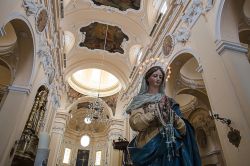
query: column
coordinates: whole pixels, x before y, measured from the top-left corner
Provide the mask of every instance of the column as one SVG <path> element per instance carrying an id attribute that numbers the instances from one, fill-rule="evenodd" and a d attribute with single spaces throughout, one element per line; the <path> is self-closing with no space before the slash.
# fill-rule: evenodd
<path id="1" fill-rule="evenodd" d="M 28 111 L 31 111 L 26 109 L 25 108 L 25 104 L 27 103 L 28 99 L 28 94 L 30 93 L 30 89 L 27 87 L 9 86 L 9 91 L 0 111 L 0 133 L 5 133 L 0 135 L 0 165 L 10 165 L 10 162 L 11 164 L 14 153 L 10 156 L 11 149 L 15 148 L 16 144 L 14 143 L 19 140 L 25 124 L 25 120 L 23 119 L 27 118 L 24 114 L 28 116 Z"/>
<path id="2" fill-rule="evenodd" d="M 58 158 L 60 154 L 60 150 L 61 144 L 63 140 L 64 134 L 65 129 L 68 116 L 68 113 L 64 112 L 63 110 L 59 110 L 56 114 L 54 120 L 54 121 L 51 133 L 51 139 L 49 149 L 50 147 L 50 152 L 48 161 L 48 165 L 55 166 L 56 166 Z"/>
<path id="3" fill-rule="evenodd" d="M 205 17 L 200 17 L 193 28 L 192 35 L 190 38 L 190 48 L 193 49 L 197 59 L 202 66 L 203 71 L 202 74 L 212 111 L 219 114 L 222 118 L 229 118 L 232 122 L 231 126 L 240 131 L 241 140 L 238 148 L 228 141 L 228 133 L 230 130 L 227 126 L 216 120 L 215 121 L 216 126 L 222 149 L 225 165 L 230 166 L 240 165 L 244 166 L 249 165 L 248 161 L 249 159 L 248 154 L 250 150 L 250 144 L 248 140 L 250 139 L 249 117 L 246 116 L 246 111 L 245 109 L 247 104 L 245 99 L 249 99 L 249 87 L 246 89 L 246 83 L 250 81 L 250 77 L 248 77 L 250 70 L 250 65 L 246 65 L 248 62 L 246 54 L 246 48 L 242 47 L 239 43 L 225 41 L 225 40 L 215 40 L 214 36 L 211 33 L 211 27 L 214 26 L 214 22 L 204 18 Z M 226 37 L 235 39 L 232 33 L 232 35 Z M 201 39 L 201 34 L 204 37 Z"/>
<path id="4" fill-rule="evenodd" d="M 111 123 L 108 136 L 110 144 L 109 145 L 110 149 L 109 150 L 109 160 L 108 162 L 110 166 L 114 166 L 121 165 L 122 161 L 122 158 L 123 152 L 118 150 L 114 149 L 112 144 L 114 140 L 118 140 L 119 137 L 123 137 L 124 135 L 124 122 L 123 120 L 113 119 L 113 121 Z"/>
<path id="5" fill-rule="evenodd" d="M 250 80 L 249 74 L 250 70 L 250 67 L 247 54 L 248 50 L 248 48 L 238 43 L 223 40 L 217 44 L 217 51 L 222 58 L 223 62 L 224 65 L 227 71 L 227 73 L 232 84 L 232 88 L 231 91 L 235 93 L 239 101 L 240 106 L 243 114 L 245 118 L 245 120 L 250 119 L 250 111 L 249 113 L 250 103 L 249 101 L 250 97 L 250 90 L 249 86 Z M 248 125 L 249 129 L 250 127 L 250 121 L 247 121 Z"/>

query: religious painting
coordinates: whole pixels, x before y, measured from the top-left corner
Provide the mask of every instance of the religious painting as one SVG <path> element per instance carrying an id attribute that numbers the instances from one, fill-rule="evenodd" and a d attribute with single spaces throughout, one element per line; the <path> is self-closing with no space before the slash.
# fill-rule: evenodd
<path id="1" fill-rule="evenodd" d="M 108 51 L 111 53 L 115 53 L 117 52 L 123 54 L 124 54 L 124 45 L 129 39 L 127 35 L 123 33 L 121 29 L 118 27 L 100 23 L 96 22 L 94 22 L 87 26 L 83 27 L 80 28 L 80 32 L 82 35 L 81 40 L 79 44 L 80 47 L 86 47 L 89 49 L 100 49 Z"/>
<path id="2" fill-rule="evenodd" d="M 140 8 L 140 6 L 141 0 L 92 0 L 95 5 L 100 6 L 102 5 L 107 6 L 113 7 L 119 9 L 121 11 L 127 11 L 125 10 L 130 9 L 139 10 Z"/>
<path id="3" fill-rule="evenodd" d="M 88 109 L 90 104 L 92 103 L 88 102 L 81 102 L 83 103 L 78 103 L 77 105 L 77 109 L 86 108 Z"/>
<path id="4" fill-rule="evenodd" d="M 84 150 L 78 149 L 77 158 L 76 162 L 76 166 L 88 166 L 89 154 L 89 150 Z"/>
<path id="5" fill-rule="evenodd" d="M 174 40 L 172 36 L 173 35 L 168 35 L 164 38 L 163 43 L 163 52 L 165 56 L 169 56 L 172 52 L 174 47 Z"/>
<path id="6" fill-rule="evenodd" d="M 69 86 L 69 89 L 67 93 L 70 100 L 76 100 L 81 97 L 85 96 L 87 96 L 76 91 L 72 88 Z"/>

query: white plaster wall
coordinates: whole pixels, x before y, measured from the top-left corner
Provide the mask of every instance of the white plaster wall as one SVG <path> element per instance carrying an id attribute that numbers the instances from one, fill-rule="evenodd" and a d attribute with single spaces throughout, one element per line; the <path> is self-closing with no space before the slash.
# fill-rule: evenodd
<path id="1" fill-rule="evenodd" d="M 227 136 L 228 128 L 224 125 L 219 122 L 216 122 L 218 132 L 227 165 L 231 166 L 238 165 L 247 165 L 247 158 L 246 154 L 250 149 L 250 144 L 246 141 L 249 136 L 249 129 L 245 118 L 243 114 L 241 106 L 236 93 L 233 89 L 233 84 L 228 74 L 227 70 L 223 61 L 220 55 L 216 52 L 216 48 L 213 37 L 211 31 L 208 27 L 209 22 L 203 17 L 201 17 L 196 23 L 192 30 L 192 34 L 189 41 L 189 45 L 193 48 L 198 56 L 199 56 L 200 62 L 203 68 L 203 78 L 205 83 L 211 106 L 213 111 L 219 113 L 223 117 L 229 118 L 233 121 L 232 125 L 236 128 L 240 130 L 242 139 L 239 150 L 235 147 L 228 141 Z"/>
<path id="2" fill-rule="evenodd" d="M 180 73 L 182 74 L 190 79 L 202 79 L 201 74 L 198 72 L 196 70 L 198 66 L 198 64 L 195 58 L 191 58 L 191 59 L 187 61 L 183 67 L 181 68 Z"/>
<path id="3" fill-rule="evenodd" d="M 0 132 L 5 134 L 0 135 L 0 141 L 2 142 L 0 145 L 0 151 L 1 161 L 0 161 L 2 165 L 8 165 L 12 162 L 11 161 L 9 157 L 10 150 L 16 140 L 19 140 L 30 112 L 32 108 L 34 99 L 38 89 L 41 85 L 44 85 L 40 83 L 45 77 L 43 73 L 43 69 L 39 68 L 39 66 L 36 67 L 38 67 L 38 71 L 36 75 L 36 79 L 34 81 L 32 89 L 31 87 L 31 92 L 28 94 L 24 92 L 13 91 L 9 91 L 8 95 L 4 103 L 0 112 Z"/>

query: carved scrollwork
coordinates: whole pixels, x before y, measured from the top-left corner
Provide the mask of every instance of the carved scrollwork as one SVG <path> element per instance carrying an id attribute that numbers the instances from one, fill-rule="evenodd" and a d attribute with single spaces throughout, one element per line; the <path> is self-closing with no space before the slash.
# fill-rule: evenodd
<path id="1" fill-rule="evenodd" d="M 47 75 L 47 80 L 49 85 L 53 82 L 55 75 L 55 67 L 54 67 L 52 58 L 50 52 L 51 54 L 50 48 L 46 45 L 41 45 L 41 46 L 38 52 L 37 53 L 39 56 L 43 65 L 43 67 L 45 71 L 46 77 Z"/>
<path id="2" fill-rule="evenodd" d="M 43 5 L 41 4 L 39 4 L 33 0 L 23 0 L 23 6 L 26 10 L 27 17 L 28 16 L 38 13 L 36 12 L 41 8 L 42 8 Z"/>
<path id="3" fill-rule="evenodd" d="M 215 2 L 215 0 L 206 0 L 205 6 L 206 4 L 205 8 L 205 12 L 207 12 L 211 10 Z"/>
<path id="4" fill-rule="evenodd" d="M 193 0 L 191 4 L 188 6 L 183 15 L 181 19 L 182 19 L 182 23 L 181 24 L 174 35 L 176 40 L 179 42 L 183 43 L 187 42 L 190 36 L 190 30 L 194 24 L 198 19 L 200 15 L 211 10 L 214 4 L 214 0 Z"/>
<path id="5" fill-rule="evenodd" d="M 175 36 L 176 41 L 184 43 L 187 42 L 190 36 L 190 30 L 189 29 L 185 27 L 182 27 L 178 29 L 174 36 Z"/>
<path id="6" fill-rule="evenodd" d="M 52 87 L 52 93 L 51 97 L 53 106 L 55 108 L 59 108 L 60 106 L 60 98 L 58 92 L 58 88 L 54 85 L 52 85 L 51 89 Z"/>
<path id="7" fill-rule="evenodd" d="M 181 5 L 185 4 L 187 0 L 176 0 L 175 4 L 177 5 Z"/>

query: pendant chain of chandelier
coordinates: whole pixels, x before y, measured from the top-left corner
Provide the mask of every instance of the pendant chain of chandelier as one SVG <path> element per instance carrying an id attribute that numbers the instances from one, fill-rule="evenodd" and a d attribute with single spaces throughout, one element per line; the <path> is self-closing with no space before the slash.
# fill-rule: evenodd
<path id="1" fill-rule="evenodd" d="M 97 98 L 91 103 L 88 106 L 90 110 L 90 113 L 85 117 L 84 121 L 86 124 L 90 124 L 92 121 L 103 122 L 107 122 L 109 121 L 109 117 L 108 116 L 104 114 L 104 109 L 103 102 L 100 98 L 100 92 L 102 77 L 102 69 L 101 72 L 99 81 L 99 85 L 97 93 Z M 103 49 L 106 50 L 107 35 L 108 31 L 108 26 L 107 24 L 106 29 L 104 44 Z M 104 56 L 102 53 L 102 57 L 101 66 L 103 66 Z"/>

